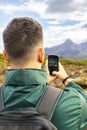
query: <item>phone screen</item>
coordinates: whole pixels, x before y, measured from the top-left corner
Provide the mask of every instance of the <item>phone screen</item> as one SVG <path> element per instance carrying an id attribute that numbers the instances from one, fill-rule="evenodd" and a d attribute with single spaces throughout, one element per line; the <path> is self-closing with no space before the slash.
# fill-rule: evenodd
<path id="1" fill-rule="evenodd" d="M 56 55 L 49 55 L 48 58 L 48 68 L 51 75 L 52 75 L 53 70 L 54 71 L 58 71 L 58 67 L 59 57 Z"/>

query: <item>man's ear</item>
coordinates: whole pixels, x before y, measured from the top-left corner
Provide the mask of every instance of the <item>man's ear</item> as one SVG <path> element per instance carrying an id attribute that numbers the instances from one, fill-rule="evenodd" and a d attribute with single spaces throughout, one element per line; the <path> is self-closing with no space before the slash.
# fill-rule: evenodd
<path id="1" fill-rule="evenodd" d="M 38 61 L 39 63 L 43 63 L 44 61 L 44 49 L 43 48 L 39 48 L 38 53 Z"/>
<path id="2" fill-rule="evenodd" d="M 5 50 L 3 50 L 3 55 L 5 60 L 9 62 L 9 60 L 7 54 Z"/>

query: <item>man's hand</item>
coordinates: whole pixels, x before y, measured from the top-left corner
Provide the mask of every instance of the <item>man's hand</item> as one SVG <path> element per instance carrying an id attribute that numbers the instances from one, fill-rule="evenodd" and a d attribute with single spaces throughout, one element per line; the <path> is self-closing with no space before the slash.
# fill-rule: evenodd
<path id="1" fill-rule="evenodd" d="M 52 74 L 57 76 L 55 77 L 57 77 L 62 80 L 63 83 L 64 79 L 65 79 L 64 85 L 65 84 L 66 85 L 71 81 L 73 80 L 70 78 L 66 78 L 69 77 L 61 63 L 59 61 L 59 71 L 57 72 L 58 71 L 53 71 L 53 73 Z"/>
<path id="2" fill-rule="evenodd" d="M 49 73 L 48 66 L 48 60 L 46 60 L 45 69 L 47 71 L 48 75 L 48 84 L 51 84 L 54 80 L 58 78 L 59 79 L 62 81 L 67 77 L 68 77 L 68 75 L 65 70 L 61 63 L 59 61 L 59 71 L 57 72 L 58 71 L 53 71 L 51 76 Z M 71 81 L 73 81 L 71 79 L 67 79 L 65 85 L 66 85 Z"/>
<path id="3" fill-rule="evenodd" d="M 57 76 L 59 79 L 64 80 L 67 76 L 68 78 L 68 75 L 65 70 L 61 63 L 59 61 L 59 71 L 57 72 L 58 71 L 53 71 L 53 73 L 52 74 Z"/>

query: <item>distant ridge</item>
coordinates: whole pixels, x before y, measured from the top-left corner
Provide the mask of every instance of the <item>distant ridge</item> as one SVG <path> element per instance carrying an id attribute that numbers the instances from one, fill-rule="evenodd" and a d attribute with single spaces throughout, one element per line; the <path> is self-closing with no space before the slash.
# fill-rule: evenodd
<path id="1" fill-rule="evenodd" d="M 62 43 L 59 45 L 54 46 L 49 48 L 45 48 L 45 53 L 47 57 L 49 54 L 56 54 L 60 56 L 61 57 L 65 57 L 77 59 L 81 59 L 82 60 L 87 59 L 87 42 L 85 42 L 78 44 L 74 43 L 71 39 L 67 39 L 64 43 Z"/>

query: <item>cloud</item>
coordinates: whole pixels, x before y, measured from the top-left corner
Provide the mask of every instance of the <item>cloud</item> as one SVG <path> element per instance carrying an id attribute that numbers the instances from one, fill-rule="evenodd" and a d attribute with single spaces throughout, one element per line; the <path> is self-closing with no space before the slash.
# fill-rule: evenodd
<path id="1" fill-rule="evenodd" d="M 11 2 L 11 3 L 0 4 L 0 11 L 10 15 L 15 16 L 15 13 L 19 14 L 20 17 L 20 13 L 27 14 L 37 14 L 37 16 L 39 16 L 38 20 L 40 21 L 43 26 L 44 34 L 44 42 L 45 46 L 50 46 L 57 45 L 61 43 L 68 38 L 70 38 L 76 42 L 80 42 L 86 39 L 87 39 L 86 32 L 87 34 L 87 1 L 85 0 L 42 0 L 44 1 L 38 0 L 21 0 L 21 3 L 15 4 Z M 73 24 L 73 25 L 71 24 L 72 22 Z"/>
<path id="2" fill-rule="evenodd" d="M 50 47 L 56 45 L 58 45 L 65 41 L 66 39 L 70 38 L 71 39 L 76 43 L 80 43 L 85 40 L 86 42 L 87 40 L 87 29 L 81 27 L 85 24 L 83 23 L 79 23 L 79 24 L 72 26 L 66 26 L 64 27 L 60 26 L 62 27 L 58 26 L 53 27 L 55 26 L 48 26 L 50 27 L 46 29 L 48 30 L 44 30 L 44 34 L 45 42 L 44 40 L 45 47 L 49 46 Z"/>
<path id="3" fill-rule="evenodd" d="M 48 0 L 47 5 L 48 3 L 48 7 L 46 11 L 49 13 L 71 13 L 75 11 L 79 11 L 77 10 L 83 8 L 83 5 L 86 9 L 85 3 L 87 6 L 87 4 L 86 0 L 69 0 L 71 1 L 67 0 L 50 0 L 52 1 Z"/>
<path id="4" fill-rule="evenodd" d="M 49 13 L 67 13 L 72 12 L 76 10 L 76 8 L 77 7 L 73 6 L 72 5 L 73 0 L 67 1 L 69 0 L 52 0 L 47 2 L 48 6 L 47 10 L 45 10 Z"/>
<path id="5" fill-rule="evenodd" d="M 67 0 L 49 0 L 45 3 L 47 6 L 47 7 L 44 14 L 44 18 L 47 18 L 52 19 L 52 18 L 56 20 L 59 20 L 60 22 L 64 20 L 81 20 L 81 21 L 85 19 L 86 17 L 87 19 L 87 1 L 85 0 L 69 0 L 71 1 Z"/>
<path id="6" fill-rule="evenodd" d="M 58 22 L 60 22 L 64 20 L 84 20 L 82 19 L 86 16 L 87 19 L 87 5 L 86 7 L 87 3 L 86 0 L 69 0 L 71 1 L 67 0 L 43 0 L 45 1 L 38 0 L 26 0 L 21 3 L 16 5 L 14 4 L 8 4 L 10 3 L 4 4 L 0 4 L 0 11 L 2 11 L 6 14 L 15 14 L 15 12 L 19 12 L 20 14 L 20 12 L 24 13 L 25 12 L 34 13 L 38 14 L 40 18 L 45 19 L 53 19 L 57 21 Z"/>
<path id="7" fill-rule="evenodd" d="M 50 20 L 46 23 L 54 25 L 58 25 L 60 23 L 56 20 Z"/>
<path id="8" fill-rule="evenodd" d="M 0 4 L 0 10 L 7 14 L 11 14 L 17 12 L 34 12 L 40 15 L 43 14 L 46 7 L 45 2 L 38 1 L 34 0 L 33 1 L 31 0 L 27 0 L 27 1 L 18 5 L 12 4 L 7 4 L 9 3 L 5 4 Z"/>
<path id="9" fill-rule="evenodd" d="M 87 28 L 87 23 L 83 25 L 82 28 Z"/>

